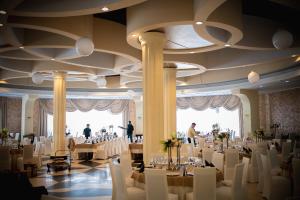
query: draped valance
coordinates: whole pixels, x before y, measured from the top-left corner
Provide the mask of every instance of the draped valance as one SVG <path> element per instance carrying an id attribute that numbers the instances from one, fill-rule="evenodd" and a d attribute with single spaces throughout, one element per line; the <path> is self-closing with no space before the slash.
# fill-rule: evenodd
<path id="1" fill-rule="evenodd" d="M 111 113 L 116 114 L 120 113 L 127 109 L 129 102 L 129 100 L 125 99 L 67 99 L 66 102 L 66 111 L 69 112 L 73 112 L 77 110 L 84 112 L 87 112 L 94 109 L 100 111 L 102 111 L 109 110 Z M 40 99 L 40 104 L 43 110 L 50 114 L 53 114 L 53 100 L 51 99 Z"/>
<path id="2" fill-rule="evenodd" d="M 240 98 L 238 96 L 232 95 L 218 95 L 216 96 L 207 96 L 187 97 L 183 97 L 177 98 L 177 107 L 181 109 L 185 109 L 192 108 L 199 111 L 206 110 L 204 109 L 211 108 L 223 107 L 229 110 L 234 110 L 238 108 L 241 104 Z"/>

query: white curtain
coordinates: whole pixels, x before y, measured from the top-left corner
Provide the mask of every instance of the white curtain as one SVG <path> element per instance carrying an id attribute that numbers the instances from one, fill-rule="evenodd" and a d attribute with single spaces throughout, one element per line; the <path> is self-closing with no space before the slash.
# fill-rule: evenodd
<path id="1" fill-rule="evenodd" d="M 66 104 L 66 111 L 69 112 L 73 112 L 77 110 L 81 111 L 82 112 L 87 112 L 94 109 L 100 111 L 102 111 L 109 110 L 111 113 L 116 114 L 123 112 L 128 106 L 129 102 L 129 100 L 125 99 L 97 99 L 67 99 Z M 41 106 L 47 113 L 52 114 L 53 114 L 53 100 L 51 99 L 40 99 Z"/>

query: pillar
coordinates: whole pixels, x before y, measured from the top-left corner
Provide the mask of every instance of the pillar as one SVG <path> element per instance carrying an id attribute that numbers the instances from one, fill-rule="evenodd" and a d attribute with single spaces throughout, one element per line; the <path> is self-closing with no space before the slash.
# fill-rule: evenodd
<path id="1" fill-rule="evenodd" d="M 65 128 L 66 108 L 66 88 L 65 83 L 66 73 L 64 72 L 54 72 L 54 86 L 53 93 L 54 91 L 53 100 L 53 132 L 54 150 L 53 155 L 56 151 L 56 155 L 63 155 L 66 153 L 64 152 L 57 152 L 58 149 L 59 150 L 64 150 L 65 148 Z"/>
<path id="2" fill-rule="evenodd" d="M 34 133 L 35 134 L 33 130 L 33 126 L 34 122 L 33 123 L 34 108 L 35 100 L 39 97 L 35 95 L 24 95 L 22 98 L 22 109 L 21 128 L 21 133 L 25 135 Z"/>
<path id="3" fill-rule="evenodd" d="M 158 153 L 162 148 L 160 141 L 164 139 L 164 91 L 163 87 L 164 83 L 163 70 L 163 48 L 165 44 L 166 40 L 163 33 L 155 32 L 147 32 L 140 35 L 139 39 L 141 43 L 142 51 L 143 82 L 143 135 L 144 139 L 143 144 L 143 158 L 145 163 L 148 164 L 153 153 Z"/>
<path id="4" fill-rule="evenodd" d="M 164 135 L 165 139 L 169 138 L 170 137 L 172 133 L 176 133 L 176 67 L 165 67 L 164 70 L 164 124 Z"/>

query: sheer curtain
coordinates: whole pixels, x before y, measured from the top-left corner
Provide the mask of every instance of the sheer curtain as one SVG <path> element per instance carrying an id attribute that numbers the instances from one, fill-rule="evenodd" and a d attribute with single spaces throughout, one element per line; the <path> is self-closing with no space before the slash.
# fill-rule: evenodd
<path id="1" fill-rule="evenodd" d="M 48 136 L 47 127 L 47 114 L 48 114 L 45 109 L 43 109 L 42 105 L 41 107 L 41 102 L 39 102 L 39 107 L 40 107 L 38 115 L 38 132 L 39 136 L 43 136 L 47 137 Z"/>

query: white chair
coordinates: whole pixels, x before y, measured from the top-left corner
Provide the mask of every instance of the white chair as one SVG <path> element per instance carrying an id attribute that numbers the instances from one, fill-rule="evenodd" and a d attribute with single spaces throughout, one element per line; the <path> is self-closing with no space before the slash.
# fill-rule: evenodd
<path id="1" fill-rule="evenodd" d="M 264 180 L 263 167 L 261 157 L 262 154 L 261 153 L 257 151 L 256 153 L 256 157 L 258 169 L 258 179 L 257 190 L 260 194 L 261 193 L 263 192 Z"/>
<path id="2" fill-rule="evenodd" d="M 224 154 L 216 152 L 214 152 L 212 158 L 212 164 L 219 170 L 223 172 L 224 170 Z"/>
<path id="3" fill-rule="evenodd" d="M 19 141 L 20 137 L 20 133 L 15 133 L 14 139 L 18 141 Z"/>
<path id="4" fill-rule="evenodd" d="M 227 149 L 225 152 L 225 157 L 224 174 L 224 180 L 232 180 L 233 178 L 234 171 L 235 165 L 239 163 L 239 154 L 238 150 L 234 149 Z"/>
<path id="5" fill-rule="evenodd" d="M 181 148 L 180 149 L 182 158 L 183 157 L 192 157 L 193 155 L 193 144 L 182 144 Z"/>
<path id="6" fill-rule="evenodd" d="M 132 173 L 132 168 L 131 155 L 127 152 L 123 152 L 120 156 L 120 165 L 122 173 L 124 177 L 123 177 L 125 181 L 127 187 L 130 187 L 134 185 L 134 181 L 131 177 Z"/>
<path id="7" fill-rule="evenodd" d="M 11 164 L 12 160 L 11 162 L 10 148 L 5 146 L 1 147 L 0 148 L 0 170 L 11 170 Z"/>
<path id="8" fill-rule="evenodd" d="M 198 137 L 198 145 L 199 143 L 198 147 L 201 149 L 203 149 L 205 145 L 205 140 L 207 139 L 200 137 Z"/>
<path id="9" fill-rule="evenodd" d="M 290 154 L 292 147 L 292 143 L 290 142 L 283 142 L 282 145 L 282 151 L 279 157 L 280 159 L 280 161 L 286 161 L 288 158 Z"/>
<path id="10" fill-rule="evenodd" d="M 292 161 L 293 175 L 293 196 L 295 197 L 299 197 L 300 199 L 300 159 L 295 159 L 295 157 Z"/>
<path id="11" fill-rule="evenodd" d="M 264 182 L 263 191 L 263 197 L 267 198 L 269 200 L 282 200 L 288 197 L 291 193 L 291 186 L 290 182 L 287 178 L 280 176 L 272 176 L 271 173 L 270 160 L 268 160 L 269 158 L 265 155 L 261 155 L 261 159 L 263 167 Z"/>
<path id="12" fill-rule="evenodd" d="M 218 187 L 216 190 L 216 194 L 217 200 L 240 200 L 245 198 L 242 182 L 243 170 L 245 164 L 244 163 L 240 163 L 240 164 L 235 165 L 233 172 L 233 178 L 232 185 L 231 187 L 225 186 Z"/>
<path id="13" fill-rule="evenodd" d="M 248 180 L 250 183 L 254 183 L 258 182 L 258 168 L 256 156 L 257 154 L 256 148 L 252 148 L 251 158 L 250 160 L 248 174 Z"/>
<path id="14" fill-rule="evenodd" d="M 38 157 L 33 155 L 33 145 L 24 145 L 23 150 L 23 164 L 36 164 L 39 169 L 40 166 L 39 158 Z"/>
<path id="15" fill-rule="evenodd" d="M 187 193 L 186 194 L 186 200 L 194 200 L 192 199 L 199 200 L 215 200 L 216 198 L 216 168 L 212 167 L 208 167 L 204 168 L 194 168 L 193 187 L 193 192 Z"/>
<path id="16" fill-rule="evenodd" d="M 103 142 L 102 144 L 98 145 L 96 151 L 93 155 L 93 158 L 96 159 L 107 159 L 107 153 L 108 147 L 107 142 Z"/>
<path id="17" fill-rule="evenodd" d="M 146 199 L 146 195 L 145 191 L 139 188 L 135 187 L 126 187 L 121 170 L 120 165 L 111 163 L 111 172 L 115 178 L 115 183 L 113 191 L 114 191 L 113 194 L 115 194 L 115 200 L 144 200 Z"/>
<path id="18" fill-rule="evenodd" d="M 214 149 L 210 148 L 203 148 L 202 151 L 202 158 L 204 162 L 205 160 L 211 163 L 212 162 L 212 158 L 214 151 Z"/>
<path id="19" fill-rule="evenodd" d="M 112 180 L 112 200 L 116 200 L 116 186 L 117 188 L 116 183 L 115 170 L 113 170 L 113 164 L 111 159 L 109 159 L 109 164 L 110 172 Z"/>
<path id="20" fill-rule="evenodd" d="M 146 167 L 145 172 L 145 183 L 146 199 L 149 200 L 178 200 L 178 195 L 168 193 L 168 186 L 167 181 L 166 170 L 160 169 L 147 169 Z"/>
<path id="21" fill-rule="evenodd" d="M 275 149 L 271 149 L 267 151 L 267 156 L 269 157 L 271 170 L 271 174 L 274 175 L 278 175 L 282 173 L 282 169 L 280 167 L 277 155 L 277 151 Z"/>

